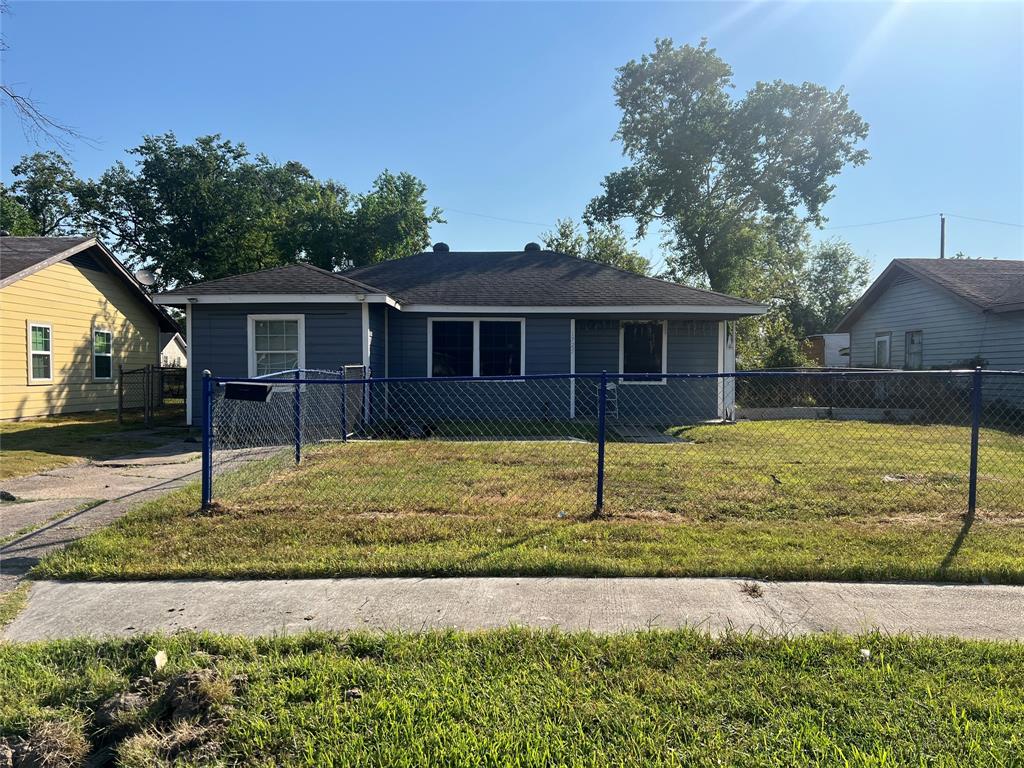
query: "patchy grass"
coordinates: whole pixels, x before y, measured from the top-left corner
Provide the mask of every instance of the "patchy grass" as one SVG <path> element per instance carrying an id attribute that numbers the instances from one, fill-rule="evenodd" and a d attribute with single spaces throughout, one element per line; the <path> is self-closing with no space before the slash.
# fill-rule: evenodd
<path id="1" fill-rule="evenodd" d="M 9 590 L 4 592 L 0 592 L 0 631 L 11 623 L 18 614 L 26 605 L 31 585 L 30 583 L 22 583 Z"/>
<path id="2" fill-rule="evenodd" d="M 100 642 L 83 640 L 0 646 L 0 733 L 14 744 L 59 722 L 75 725 L 67 739 L 79 751 L 84 732 L 94 753 L 104 747 L 125 765 L 163 764 L 176 743 L 179 758 L 251 765 L 497 765 L 880 766 L 983 766 L 1016 764 L 1024 748 L 1024 646 L 942 639 L 871 636 L 778 639 L 732 636 L 716 639 L 691 631 L 639 633 L 607 636 L 507 630 L 487 633 L 435 633 L 411 635 L 310 635 L 291 638 L 251 639 L 189 635 Z M 136 706 L 130 725 L 113 732 L 108 725 L 112 697 L 142 691 L 142 696 L 112 701 Z M 195 699 L 189 710 L 167 716 L 176 679 L 187 681 Z M 168 666 L 155 673 L 152 659 L 159 648 L 168 653 Z M 211 695 L 217 681 L 233 681 L 233 687 Z"/>
<path id="3" fill-rule="evenodd" d="M 102 412 L 57 416 L 13 422 L 0 422 L 0 448 L 2 452 L 0 463 L 0 480 L 36 473 L 86 460 L 105 459 L 152 447 L 181 431 L 173 428 L 143 431 L 138 424 L 118 425 L 115 412 Z"/>
<path id="4" fill-rule="evenodd" d="M 1024 453 L 1020 437 L 994 431 L 983 434 L 979 510 L 975 519 L 966 518 L 966 429 L 839 422 L 778 422 L 691 428 L 684 433 L 691 442 L 667 444 L 610 443 L 607 449 L 606 516 L 592 517 L 595 446 L 578 442 L 472 442 L 420 441 L 354 442 L 307 449 L 302 466 L 294 467 L 286 455 L 217 479 L 217 508 L 200 514 L 194 487 L 148 504 L 110 527 L 47 558 L 35 573 L 57 578 L 120 578 L 379 575 L 553 574 L 576 575 L 726 575 L 781 579 L 889 579 L 1024 582 Z"/>

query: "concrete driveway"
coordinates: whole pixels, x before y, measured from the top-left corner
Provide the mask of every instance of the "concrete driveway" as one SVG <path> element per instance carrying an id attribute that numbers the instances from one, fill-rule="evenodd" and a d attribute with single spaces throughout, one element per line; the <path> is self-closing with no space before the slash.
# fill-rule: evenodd
<path id="1" fill-rule="evenodd" d="M 0 503 L 0 578 L 0 592 L 12 589 L 28 570 L 49 552 L 67 545 L 112 522 L 137 505 L 164 494 L 198 478 L 200 469 L 198 444 L 185 442 L 184 436 L 148 450 L 118 458 L 59 468 L 31 476 L 0 481 L 0 488 L 14 495 L 18 501 Z"/>

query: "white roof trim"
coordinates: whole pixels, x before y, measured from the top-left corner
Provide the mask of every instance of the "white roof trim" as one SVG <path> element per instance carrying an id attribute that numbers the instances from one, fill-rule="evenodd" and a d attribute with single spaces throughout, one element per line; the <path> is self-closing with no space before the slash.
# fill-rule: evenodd
<path id="1" fill-rule="evenodd" d="M 619 305 L 597 306 L 511 306 L 406 304 L 401 307 L 402 311 L 421 312 L 459 312 L 472 314 L 489 313 L 502 314 L 525 313 L 576 314 L 612 314 L 631 313 L 654 314 L 667 313 L 751 315 L 759 315 L 767 313 L 768 307 L 763 305 Z"/>
<path id="2" fill-rule="evenodd" d="M 155 303 L 163 305 L 180 306 L 188 304 L 237 304 L 241 303 L 250 304 L 273 303 L 287 304 L 332 303 L 383 303 L 401 310 L 401 305 L 387 294 L 353 294 L 351 293 L 337 294 L 201 294 L 190 296 L 186 293 L 172 295 L 158 295 L 154 297 Z M 363 295 L 362 300 L 356 297 Z"/>

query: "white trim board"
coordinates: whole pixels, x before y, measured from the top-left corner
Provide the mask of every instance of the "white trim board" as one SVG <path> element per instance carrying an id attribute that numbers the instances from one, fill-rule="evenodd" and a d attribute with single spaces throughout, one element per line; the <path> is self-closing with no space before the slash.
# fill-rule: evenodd
<path id="1" fill-rule="evenodd" d="M 480 377 L 480 322 L 520 322 L 520 375 L 526 375 L 526 317 L 429 317 L 427 321 L 427 343 L 426 374 L 427 378 L 434 378 L 432 371 L 433 336 L 433 325 L 434 321 L 443 322 L 471 322 L 473 326 L 473 377 Z"/>
<path id="2" fill-rule="evenodd" d="M 399 308 L 407 312 L 456 312 L 470 314 L 627 314 L 663 315 L 667 313 L 744 315 L 758 315 L 765 314 L 768 308 L 763 305 L 740 306 L 730 305 L 625 305 L 603 306 L 538 306 L 534 305 L 512 306 L 488 305 L 490 306 L 405 304 Z"/>
<path id="3" fill-rule="evenodd" d="M 159 295 L 153 297 L 154 302 L 161 305 L 178 306 L 193 304 L 260 304 L 273 303 L 277 304 L 312 303 L 350 303 L 354 304 L 381 303 L 400 309 L 401 305 L 391 297 L 384 294 L 345 294 L 233 294 L 188 296 L 184 294 L 175 296 Z"/>
<path id="4" fill-rule="evenodd" d="M 193 371 L 192 348 L 193 348 L 192 309 L 191 305 L 187 305 L 185 309 L 186 317 L 186 409 L 186 424 L 191 427 L 193 423 L 193 393 L 192 389 Z"/>

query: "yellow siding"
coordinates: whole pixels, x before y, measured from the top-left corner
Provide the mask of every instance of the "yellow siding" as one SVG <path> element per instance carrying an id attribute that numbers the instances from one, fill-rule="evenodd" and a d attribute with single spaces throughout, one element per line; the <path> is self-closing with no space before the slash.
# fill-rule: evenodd
<path id="1" fill-rule="evenodd" d="M 65 260 L 0 289 L 0 420 L 63 413 L 117 408 L 117 372 L 119 364 L 132 368 L 159 363 L 159 328 L 153 312 L 125 284 L 123 279 L 108 272 L 76 267 Z M 52 329 L 52 383 L 28 384 L 28 322 L 48 323 Z M 92 330 L 94 326 L 109 329 L 113 335 L 113 381 L 92 381 Z"/>

